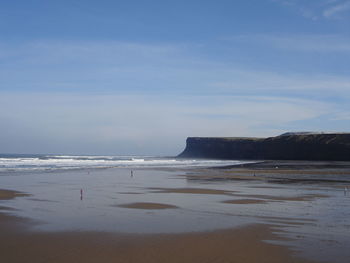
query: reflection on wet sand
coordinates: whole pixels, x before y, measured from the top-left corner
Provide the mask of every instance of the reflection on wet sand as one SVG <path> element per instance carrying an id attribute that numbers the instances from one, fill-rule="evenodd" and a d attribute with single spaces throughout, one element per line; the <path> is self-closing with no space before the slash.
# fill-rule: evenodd
<path id="1" fill-rule="evenodd" d="M 260 224 L 243 228 L 203 233 L 171 234 L 144 235 L 134 234 L 119 234 L 91 232 L 27 232 L 26 228 L 19 228 L 20 222 L 29 225 L 30 222 L 14 216 L 0 214 L 0 233 L 1 259 L 5 262 L 38 262 L 43 260 L 55 263 L 56 262 L 97 262 L 101 263 L 114 261 L 123 262 L 185 262 L 229 262 L 233 260 L 239 262 L 268 262 L 272 263 L 287 262 L 311 262 L 297 257 L 285 247 L 262 242 L 262 240 L 273 239 L 280 239 L 272 233 L 270 226 Z M 2 200 L 9 200 L 16 197 L 26 195 L 14 191 L 0 190 Z M 133 205 L 158 208 L 164 204 L 139 203 Z"/>
<path id="2" fill-rule="evenodd" d="M 257 195 L 253 194 L 249 195 L 241 195 L 237 194 L 234 196 L 256 198 L 267 200 L 276 201 L 310 201 L 315 200 L 321 198 L 325 198 L 330 197 L 329 195 L 321 194 L 311 194 L 296 196 L 283 196 L 263 195 Z"/>
<path id="3" fill-rule="evenodd" d="M 49 174 L 1 177 L 3 188 L 19 190 L 23 192 L 0 190 L 0 242 L 5 252 L 2 256 L 9 262 L 20 262 L 29 257 L 35 262 L 41 255 L 50 262 L 72 262 L 77 260 L 87 262 L 176 262 L 232 261 L 243 262 L 306 262 L 303 258 L 319 261 L 342 263 L 348 262 L 350 239 L 350 196 L 343 193 L 350 181 L 346 169 L 328 177 L 322 168 L 318 175 L 313 168 L 313 184 L 308 183 L 308 174 L 292 167 L 285 173 L 286 167 L 268 175 L 258 175 L 257 169 L 267 169 L 256 166 L 248 168 L 246 175 L 236 175 L 236 168 L 219 169 L 163 170 L 149 169 L 137 170 L 137 176 L 130 177 L 130 171 L 119 169 L 92 170 L 88 175 L 84 172 L 53 172 Z M 288 181 L 290 176 L 299 177 L 297 182 L 290 184 L 281 184 L 280 180 Z M 80 200 L 79 190 L 84 188 L 84 198 Z M 20 255 L 14 252 L 19 250 L 24 251 Z"/>
<path id="4" fill-rule="evenodd" d="M 214 189 L 194 188 L 149 188 L 155 193 L 171 193 L 190 194 L 194 194 L 213 195 L 230 195 L 235 191 L 229 191 Z"/>
<path id="5" fill-rule="evenodd" d="M 258 199 L 236 199 L 234 200 L 227 200 L 223 201 L 223 203 L 230 204 L 256 204 L 267 203 L 267 201 Z"/>
<path id="6" fill-rule="evenodd" d="M 150 210 L 157 209 L 164 209 L 177 208 L 176 206 L 167 204 L 158 203 L 154 203 L 138 202 L 139 203 L 134 203 L 118 205 L 120 207 L 127 208 L 144 209 L 152 209 Z"/>

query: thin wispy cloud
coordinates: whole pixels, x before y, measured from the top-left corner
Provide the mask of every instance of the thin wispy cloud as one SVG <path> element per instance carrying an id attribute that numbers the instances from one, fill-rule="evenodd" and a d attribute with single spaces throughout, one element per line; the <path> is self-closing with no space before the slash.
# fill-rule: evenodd
<path id="1" fill-rule="evenodd" d="M 265 132 L 263 127 L 271 127 L 296 121 L 302 121 L 321 116 L 332 109 L 332 105 L 321 103 L 317 101 L 279 97 L 255 96 L 197 96 L 193 98 L 186 96 L 150 96 L 130 95 L 126 96 L 110 95 L 59 93 L 24 93 L 20 94 L 2 93 L 0 100 L 0 120 L 8 129 L 16 131 L 16 141 L 9 140 L 10 134 L 3 132 L 0 142 L 5 148 L 10 143 L 13 149 L 21 149 L 21 145 L 34 144 L 39 151 L 50 151 L 78 152 L 80 148 L 88 152 L 90 147 L 96 150 L 102 147 L 105 152 L 130 154 L 132 150 L 136 149 L 141 153 L 155 153 L 162 148 L 164 153 L 173 154 L 180 152 L 187 136 L 261 136 L 269 133 L 269 129 Z M 61 141 L 74 141 L 71 147 L 66 145 L 61 150 Z M 56 138 L 53 142 L 51 138 Z"/>
<path id="2" fill-rule="evenodd" d="M 246 35 L 236 36 L 229 39 L 236 41 L 245 41 L 247 42 L 265 44 L 277 48 L 281 49 L 296 50 L 301 51 L 324 52 L 343 52 L 350 53 L 350 37 L 337 35 L 278 35 L 259 34 L 255 35 Z"/>
<path id="3" fill-rule="evenodd" d="M 118 43 L 106 41 L 81 43 L 48 41 L 8 47 L 6 54 L 13 57 L 3 60 L 0 66 L 1 72 L 0 120 L 11 132 L 2 134 L 1 144 L 18 152 L 25 151 L 20 145 L 35 147 L 38 152 L 95 153 L 101 149 L 100 153 L 120 153 L 129 154 L 133 152 L 155 154 L 159 152 L 170 154 L 181 152 L 186 136 L 269 136 L 284 132 L 283 127 L 293 127 L 294 123 L 326 117 L 336 119 L 346 110 L 339 108 L 337 101 L 329 101 L 327 97 L 339 94 L 343 98 L 350 97 L 350 78 L 333 75 L 309 75 L 301 72 L 291 74 L 243 68 L 239 66 L 195 56 L 191 50 L 197 47 L 191 46 L 130 43 Z M 22 92 L 16 93 L 13 89 L 17 87 Z M 9 139 L 16 137 L 16 142 Z"/>
<path id="4" fill-rule="evenodd" d="M 323 12 L 324 17 L 329 18 L 331 18 L 337 16 L 339 14 L 343 13 L 347 11 L 350 11 L 350 1 L 345 1 L 347 2 L 338 3 L 333 6 L 330 7 Z"/>
<path id="5" fill-rule="evenodd" d="M 115 92 L 122 94 L 137 92 L 144 94 L 189 94 L 214 94 L 219 91 L 226 92 L 230 90 L 242 95 L 260 92 L 280 92 L 303 91 L 303 95 L 316 91 L 326 92 L 330 90 L 341 92 L 345 94 L 350 93 L 350 78 L 328 74 L 317 74 L 312 76 L 302 72 L 291 74 L 248 68 L 244 69 L 241 65 L 233 65 L 198 57 L 191 55 L 191 49 L 197 49 L 189 45 L 185 48 L 180 45 L 147 45 L 132 43 L 102 42 L 68 43 L 43 42 L 14 47 L 6 47 L 7 54 L 14 54 L 12 59 L 4 60 L 0 65 L 0 83 L 4 89 L 12 89 L 54 90 L 58 88 L 69 91 L 86 91 L 93 90 L 106 93 Z M 280 49 L 296 50 L 306 52 L 350 52 L 350 46 L 344 39 L 334 36 L 312 36 L 286 37 L 262 35 L 248 35 L 232 38 L 231 41 L 260 43 Z M 17 57 L 18 52 L 23 55 Z"/>
<path id="6" fill-rule="evenodd" d="M 350 111 L 343 111 L 341 112 L 337 112 L 335 113 L 333 118 L 332 119 L 332 120 L 341 121 L 350 121 Z"/>
<path id="7" fill-rule="evenodd" d="M 312 94 L 319 96 L 317 97 L 328 96 L 335 93 L 341 93 L 343 97 L 350 97 L 350 78 L 344 77 L 339 77 L 323 75 L 315 75 L 311 76 L 299 74 L 281 74 L 269 72 L 239 72 L 234 73 L 232 70 L 232 80 L 213 83 L 211 84 L 217 91 L 228 92 L 239 92 L 240 90 L 244 90 L 248 93 L 259 93 L 263 94 L 265 92 L 291 95 L 294 93 L 299 95 L 308 96 Z M 240 79 L 240 81 L 235 80 L 235 78 Z"/>
<path id="8" fill-rule="evenodd" d="M 345 14 L 350 10 L 350 1 L 346 0 L 313 0 L 309 1 L 297 0 L 272 0 L 288 8 L 291 8 L 297 11 L 301 15 L 306 18 L 313 19 L 311 20 L 328 19 L 336 18 L 339 19 L 343 18 L 349 14 Z"/>

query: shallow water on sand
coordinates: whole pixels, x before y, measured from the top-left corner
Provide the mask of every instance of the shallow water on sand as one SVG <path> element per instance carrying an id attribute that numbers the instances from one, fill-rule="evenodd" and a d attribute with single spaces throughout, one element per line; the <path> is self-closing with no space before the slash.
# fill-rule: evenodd
<path id="1" fill-rule="evenodd" d="M 273 224 L 280 236 L 289 238 L 285 241 L 268 241 L 287 244 L 313 258 L 318 252 L 325 259 L 332 261 L 331 257 L 340 253 L 349 253 L 347 249 L 350 245 L 350 191 L 345 193 L 343 184 L 285 184 L 269 183 L 265 181 L 219 180 L 192 180 L 179 170 L 160 170 L 140 169 L 134 170 L 131 177 L 131 169 L 117 168 L 104 169 L 40 172 L 13 175 L 12 174 L 0 176 L 1 188 L 26 192 L 32 195 L 5 201 L 0 201 L 0 205 L 15 208 L 9 213 L 32 219 L 37 222 L 32 229 L 42 231 L 100 231 L 126 233 L 175 233 L 195 231 L 208 231 L 236 227 L 253 223 L 264 223 Z"/>
<path id="2" fill-rule="evenodd" d="M 130 169 L 98 169 L 74 171 L 30 174 L 14 176 L 0 176 L 2 188 L 16 190 L 31 193 L 32 197 L 20 198 L 5 203 L 16 208 L 15 214 L 33 219 L 42 223 L 36 224 L 35 229 L 49 231 L 106 231 L 136 233 L 154 233 L 199 231 L 230 227 L 245 223 L 245 220 L 239 218 L 233 222 L 231 217 L 221 215 L 230 212 L 220 209 L 220 201 L 228 198 L 223 195 L 218 195 L 166 193 L 161 193 L 155 188 L 175 188 L 198 187 L 210 188 L 210 185 L 190 182 L 176 172 L 144 170 L 134 170 L 131 178 Z M 160 203 L 179 207 L 174 209 L 132 209 L 119 206 L 137 202 Z"/>

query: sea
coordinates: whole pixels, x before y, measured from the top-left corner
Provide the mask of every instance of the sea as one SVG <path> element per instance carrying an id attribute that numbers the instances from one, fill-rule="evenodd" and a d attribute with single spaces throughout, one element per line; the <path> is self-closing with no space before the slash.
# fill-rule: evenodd
<path id="1" fill-rule="evenodd" d="M 179 168 L 202 167 L 212 167 L 233 165 L 237 165 L 247 163 L 247 161 L 226 160 L 194 159 L 185 159 L 173 157 L 149 156 L 127 155 L 56 155 L 34 154 L 0 154 L 0 172 L 20 171 L 57 170 L 83 169 L 106 168 Z"/>

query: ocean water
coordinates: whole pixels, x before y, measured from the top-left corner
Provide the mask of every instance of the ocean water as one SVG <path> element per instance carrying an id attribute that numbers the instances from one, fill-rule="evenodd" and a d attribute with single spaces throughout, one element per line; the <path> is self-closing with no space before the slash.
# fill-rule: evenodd
<path id="1" fill-rule="evenodd" d="M 10 155 L 0 154 L 0 172 L 17 171 L 55 170 L 78 169 L 107 168 L 168 168 L 208 167 L 219 166 L 236 165 L 248 162 L 241 161 L 197 159 L 182 159 L 174 157 L 139 156 L 101 156 L 79 155 Z"/>

